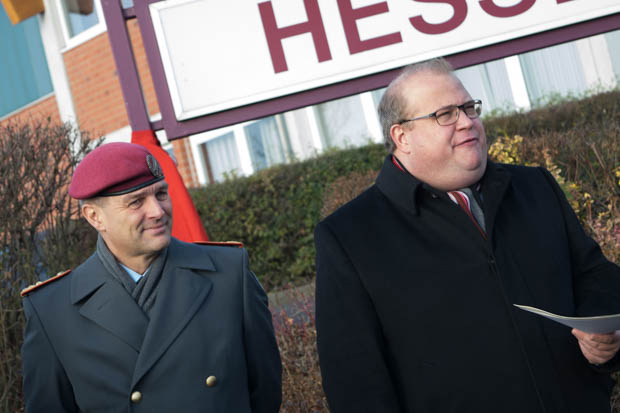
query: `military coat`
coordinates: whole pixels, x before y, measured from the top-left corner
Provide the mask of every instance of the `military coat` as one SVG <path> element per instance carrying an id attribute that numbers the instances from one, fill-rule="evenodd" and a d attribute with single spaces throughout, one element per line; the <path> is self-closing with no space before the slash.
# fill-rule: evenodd
<path id="1" fill-rule="evenodd" d="M 265 293 L 249 267 L 247 252 L 241 248 L 187 244 L 172 238 L 150 321 L 126 290 L 108 274 L 96 254 L 69 274 L 27 294 L 23 301 L 27 319 L 23 349 L 23 385 L 27 412 L 256 412 L 273 413 L 278 411 L 281 400 L 281 364 Z"/>

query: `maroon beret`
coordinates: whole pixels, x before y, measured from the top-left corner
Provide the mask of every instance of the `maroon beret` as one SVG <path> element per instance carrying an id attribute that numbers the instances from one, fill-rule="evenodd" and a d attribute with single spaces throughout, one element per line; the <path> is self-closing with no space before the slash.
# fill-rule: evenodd
<path id="1" fill-rule="evenodd" d="M 117 142 L 103 145 L 88 154 L 75 169 L 69 189 L 69 193 L 73 198 L 82 200 L 102 196 L 112 196 L 125 194 L 143 188 L 165 178 L 157 161 L 145 147 L 137 144 Z"/>

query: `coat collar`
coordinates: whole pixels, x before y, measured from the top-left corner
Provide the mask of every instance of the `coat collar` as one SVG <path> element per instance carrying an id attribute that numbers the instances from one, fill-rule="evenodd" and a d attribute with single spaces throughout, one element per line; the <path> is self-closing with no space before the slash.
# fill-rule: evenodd
<path id="1" fill-rule="evenodd" d="M 481 181 L 481 191 L 483 202 L 483 207 L 485 218 L 486 230 L 487 234 L 493 235 L 493 229 L 496 217 L 500 207 L 501 202 L 508 192 L 508 190 L 511 186 L 511 173 L 501 164 L 497 164 L 487 160 L 487 167 L 484 175 Z"/>
<path id="2" fill-rule="evenodd" d="M 183 242 L 175 238 L 172 238 L 168 250 L 168 259 L 167 267 L 177 267 L 198 270 L 215 271 L 216 269 L 213 261 L 206 251 L 204 246 L 196 244 Z"/>
<path id="3" fill-rule="evenodd" d="M 94 254 L 76 270 L 77 274 L 72 277 L 71 290 L 71 303 L 75 304 L 93 292 L 110 279 L 106 273 L 97 256 Z M 169 247 L 168 261 L 175 267 L 179 267 L 191 269 L 214 271 L 215 267 L 213 261 L 205 251 L 204 247 L 194 244 L 185 243 L 172 237 Z M 180 250 L 184 250 L 183 254 Z"/>
<path id="4" fill-rule="evenodd" d="M 405 211 L 412 211 L 416 216 L 418 213 L 416 198 L 419 190 L 423 183 L 415 177 L 409 173 L 401 170 L 393 163 L 391 153 L 385 158 L 383 166 L 376 180 L 376 184 L 380 191 L 392 202 Z"/>
<path id="5" fill-rule="evenodd" d="M 136 365 L 138 376 L 143 375 L 153 363 L 156 355 L 160 355 L 192 317 L 210 292 L 212 282 L 199 271 L 216 271 L 214 263 L 204 247 L 179 241 L 173 238 L 169 246 L 168 256 L 154 310 L 157 312 L 150 323 L 142 310 L 121 285 L 108 275 L 95 253 L 74 271 L 71 281 L 71 303 L 78 306 L 80 314 L 121 339 L 140 353 L 141 362 Z"/>
<path id="6" fill-rule="evenodd" d="M 74 271 L 71 281 L 71 303 L 76 305 L 79 313 L 96 324 L 119 338 L 130 346 L 136 351 L 140 349 L 148 323 L 148 318 L 123 287 L 108 274 L 96 254 L 94 254 Z"/>
<path id="7" fill-rule="evenodd" d="M 420 198 L 422 191 L 426 191 L 437 197 L 447 198 L 446 194 L 421 181 L 410 173 L 397 167 L 392 160 L 392 155 L 390 154 L 385 158 L 383 166 L 376 180 L 377 187 L 390 201 L 406 211 L 411 211 L 414 215 L 418 215 Z M 481 181 L 481 189 L 484 202 L 484 210 L 488 233 L 492 232 L 492 223 L 497 213 L 501 201 L 510 185 L 511 180 L 509 172 L 500 164 L 487 160 L 487 167 Z"/>
<path id="8" fill-rule="evenodd" d="M 102 285 L 107 282 L 109 278 L 106 273 L 104 268 L 96 254 L 92 255 L 73 272 L 73 276 L 71 280 L 71 303 L 75 304 L 93 292 Z"/>

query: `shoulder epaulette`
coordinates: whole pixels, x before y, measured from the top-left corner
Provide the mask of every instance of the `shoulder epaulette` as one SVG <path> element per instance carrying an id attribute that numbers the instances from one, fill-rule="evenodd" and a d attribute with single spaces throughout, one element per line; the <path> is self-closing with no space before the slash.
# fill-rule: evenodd
<path id="1" fill-rule="evenodd" d="M 196 241 L 195 244 L 203 245 L 222 246 L 234 247 L 243 248 L 243 243 L 235 241 L 224 241 L 220 242 L 208 241 Z"/>
<path id="2" fill-rule="evenodd" d="M 21 291 L 21 295 L 22 297 L 31 292 L 43 286 L 63 277 L 69 274 L 72 270 L 70 269 L 63 272 L 59 272 L 54 276 L 48 279 L 43 281 L 39 281 L 34 284 L 29 286 L 25 288 Z"/>

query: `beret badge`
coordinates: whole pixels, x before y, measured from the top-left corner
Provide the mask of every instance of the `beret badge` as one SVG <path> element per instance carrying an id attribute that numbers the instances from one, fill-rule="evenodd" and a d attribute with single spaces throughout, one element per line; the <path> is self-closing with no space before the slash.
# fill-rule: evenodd
<path id="1" fill-rule="evenodd" d="M 153 176 L 157 178 L 161 178 L 164 176 L 160 166 L 156 159 L 150 154 L 147 154 L 146 159 L 147 164 L 149 169 Z"/>

